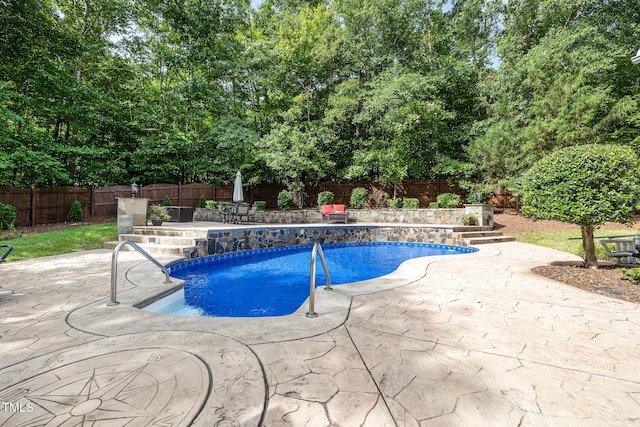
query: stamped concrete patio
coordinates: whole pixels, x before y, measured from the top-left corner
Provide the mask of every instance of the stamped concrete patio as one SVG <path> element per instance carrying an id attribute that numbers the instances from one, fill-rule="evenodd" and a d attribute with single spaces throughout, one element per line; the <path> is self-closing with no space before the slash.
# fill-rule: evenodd
<path id="1" fill-rule="evenodd" d="M 119 306 L 107 307 L 111 251 L 99 250 L 0 265 L 0 426 L 345 426 L 628 426 L 640 424 L 640 312 L 637 305 L 588 293 L 531 274 L 531 266 L 574 259 L 571 255 L 535 246 L 514 242 L 483 246 L 474 254 L 411 260 L 392 276 L 337 288 L 334 292 L 317 292 L 316 319 L 305 318 L 306 304 L 296 314 L 281 318 L 245 319 L 190 318 L 152 313 L 134 308 L 132 304 L 178 284 L 162 285 L 163 275 L 136 252 L 120 253 Z"/>

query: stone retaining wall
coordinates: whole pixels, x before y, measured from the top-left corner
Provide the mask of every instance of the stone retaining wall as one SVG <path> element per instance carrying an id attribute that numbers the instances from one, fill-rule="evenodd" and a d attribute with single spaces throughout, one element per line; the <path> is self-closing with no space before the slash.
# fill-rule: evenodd
<path id="1" fill-rule="evenodd" d="M 197 246 L 185 250 L 185 258 L 194 258 L 216 254 L 246 250 L 275 247 L 308 245 L 318 243 L 384 242 L 388 241 L 401 242 L 414 242 L 444 244 L 459 246 L 467 246 L 465 242 L 454 234 L 454 227 L 420 226 L 401 226 L 397 225 L 383 226 L 330 225 L 330 226 L 314 225 L 306 227 L 272 227 L 258 228 L 209 230 L 207 239 L 202 239 L 197 242 Z"/>
<path id="2" fill-rule="evenodd" d="M 454 209 L 348 209 L 349 222 L 362 223 L 388 223 L 411 224 L 439 224 L 454 225 L 459 224 L 463 215 L 467 213 L 473 213 L 482 221 L 479 225 L 493 227 L 493 205 L 468 204 L 464 208 Z M 318 224 L 323 222 L 320 212 L 316 209 L 307 209 L 305 210 L 277 211 L 260 211 L 256 212 L 255 222 L 259 224 Z M 222 222 L 222 214 L 219 210 L 203 209 L 196 209 L 194 216 L 194 221 L 203 221 Z"/>

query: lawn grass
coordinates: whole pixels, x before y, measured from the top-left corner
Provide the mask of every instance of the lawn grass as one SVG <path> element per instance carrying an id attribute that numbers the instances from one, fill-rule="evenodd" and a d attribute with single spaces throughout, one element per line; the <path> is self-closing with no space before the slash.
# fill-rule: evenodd
<path id="1" fill-rule="evenodd" d="M 92 249 L 102 248 L 105 241 L 117 240 L 117 224 L 115 222 L 92 225 L 72 227 L 60 230 L 38 233 L 2 241 L 1 244 L 9 244 L 13 246 L 13 250 L 6 260 L 8 262 L 53 255 L 76 252 Z M 5 253 L 1 249 L 0 253 Z"/>
<path id="2" fill-rule="evenodd" d="M 510 232 L 509 235 L 513 236 L 520 242 L 528 243 L 551 248 L 581 256 L 583 255 L 581 232 L 578 227 L 574 230 L 558 230 L 552 231 L 542 230 L 522 232 Z M 595 237 L 616 236 L 625 236 L 635 234 L 637 230 L 620 225 L 620 228 L 603 230 L 596 230 L 594 233 Z M 596 252 L 599 258 L 604 258 L 606 254 L 596 239 Z"/>

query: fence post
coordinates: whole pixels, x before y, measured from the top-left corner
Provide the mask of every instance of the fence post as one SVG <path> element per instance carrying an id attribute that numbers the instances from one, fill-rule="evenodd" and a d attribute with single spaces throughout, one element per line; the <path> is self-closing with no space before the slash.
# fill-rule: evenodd
<path id="1" fill-rule="evenodd" d="M 93 218 L 95 213 L 95 188 L 92 186 L 90 189 L 90 195 L 89 193 L 90 201 L 90 217 Z"/>
<path id="2" fill-rule="evenodd" d="M 37 198 L 36 193 L 36 189 L 32 184 L 31 189 L 31 225 L 33 228 L 36 224 L 36 211 L 37 205 L 36 200 Z"/>

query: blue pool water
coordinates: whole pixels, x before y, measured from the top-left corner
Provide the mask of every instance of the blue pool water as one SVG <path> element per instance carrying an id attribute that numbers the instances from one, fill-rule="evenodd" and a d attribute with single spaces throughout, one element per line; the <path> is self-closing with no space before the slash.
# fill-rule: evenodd
<path id="1" fill-rule="evenodd" d="M 238 252 L 179 262 L 168 267 L 172 276 L 185 280 L 184 302 L 174 301 L 174 305 L 184 309 L 185 304 L 200 315 L 224 317 L 253 317 L 286 315 L 295 312 L 309 296 L 311 246 L 299 246 Z M 402 262 L 412 258 L 439 255 L 449 255 L 474 252 L 475 249 L 433 244 L 377 242 L 373 243 L 331 244 L 322 246 L 332 284 L 336 285 L 360 281 L 382 276 L 395 271 Z M 321 264 L 318 259 L 316 279 L 316 286 L 324 286 L 326 280 Z"/>

